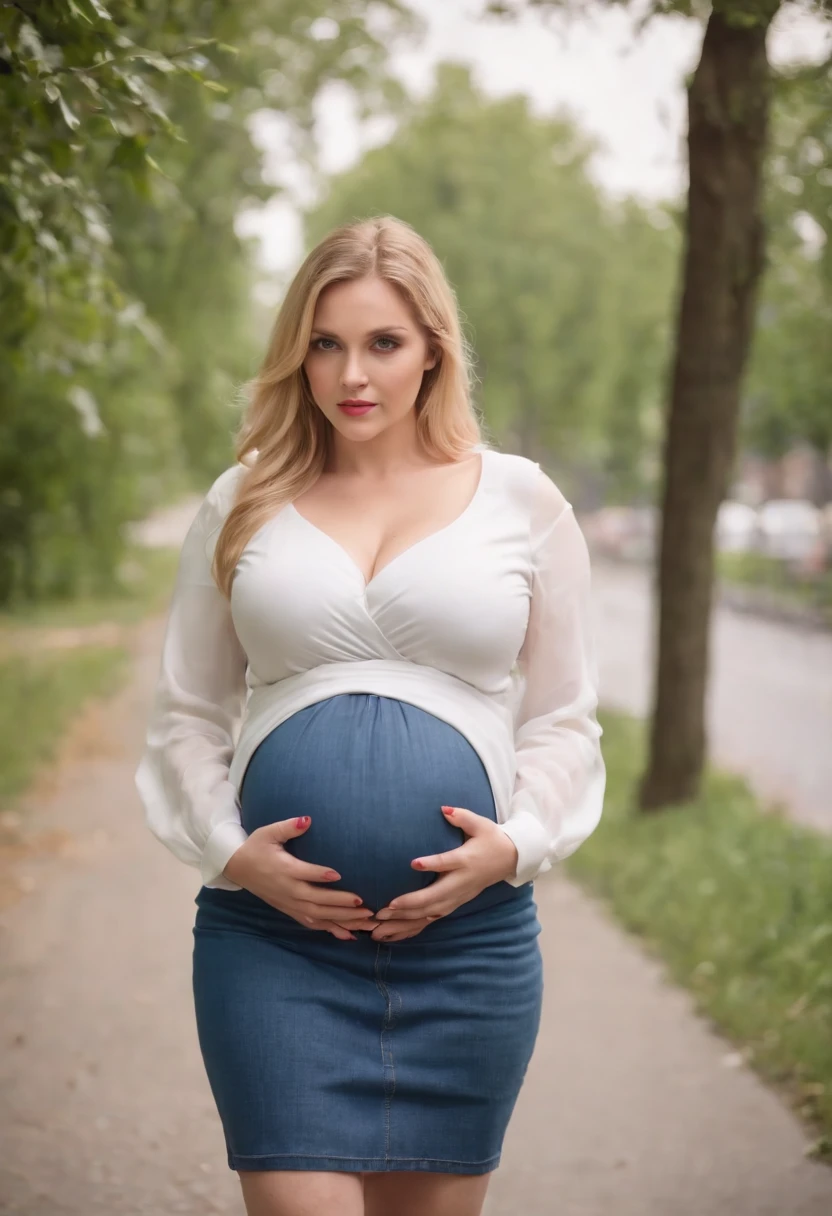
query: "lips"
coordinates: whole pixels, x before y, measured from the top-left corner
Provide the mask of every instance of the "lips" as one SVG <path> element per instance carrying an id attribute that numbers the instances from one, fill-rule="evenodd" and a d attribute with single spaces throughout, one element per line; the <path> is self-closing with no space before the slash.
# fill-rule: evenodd
<path id="1" fill-rule="evenodd" d="M 348 400 L 338 403 L 340 409 L 349 416 L 357 416 L 365 414 L 374 408 L 376 403 L 359 399 Z"/>

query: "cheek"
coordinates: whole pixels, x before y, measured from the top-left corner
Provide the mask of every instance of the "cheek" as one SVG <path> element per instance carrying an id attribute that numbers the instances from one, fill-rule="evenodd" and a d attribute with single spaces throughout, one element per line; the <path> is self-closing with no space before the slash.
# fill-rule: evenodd
<path id="1" fill-rule="evenodd" d="M 403 356 L 399 359 L 391 360 L 389 365 L 380 372 L 379 381 L 391 396 L 396 396 L 400 395 L 412 398 L 418 390 L 423 375 L 422 358 L 416 355 L 407 357 Z"/>
<path id="2" fill-rule="evenodd" d="M 317 399 L 326 395 L 333 379 L 332 372 L 327 367 L 326 361 L 310 357 L 303 365 L 313 397 Z"/>

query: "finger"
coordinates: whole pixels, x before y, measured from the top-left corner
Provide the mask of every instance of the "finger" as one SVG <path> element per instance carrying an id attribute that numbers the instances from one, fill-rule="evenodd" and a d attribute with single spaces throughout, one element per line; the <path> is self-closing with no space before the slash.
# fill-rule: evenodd
<path id="1" fill-rule="evenodd" d="M 395 920 L 412 921 L 423 919 L 432 921 L 447 915 L 459 904 L 453 903 L 443 903 L 431 905 L 411 911 L 404 909 L 397 909 L 388 916 L 384 916 L 380 913 L 376 914 L 379 921 L 385 926 Z"/>
<path id="2" fill-rule="evenodd" d="M 340 880 L 341 876 L 338 872 L 331 868 L 303 861 L 288 852 L 284 855 L 288 864 L 289 877 L 308 882 L 331 882 Z"/>
<path id="3" fill-rule="evenodd" d="M 345 941 L 353 941 L 357 940 L 357 936 L 347 928 L 334 922 L 322 922 L 319 927 L 327 931 L 340 940 Z"/>
<path id="4" fill-rule="evenodd" d="M 294 889 L 295 897 L 304 902 L 312 902 L 318 905 L 331 908 L 356 907 L 363 906 L 363 899 L 354 892 L 345 892 L 319 888 L 307 883 L 298 883 Z"/>
<path id="5" fill-rule="evenodd" d="M 265 824 L 260 830 L 265 838 L 276 844 L 280 844 L 303 834 L 310 827 L 311 819 L 308 815 Z"/>
<path id="6" fill-rule="evenodd" d="M 415 921 L 396 921 L 388 922 L 372 933 L 373 940 L 380 941 L 400 941 L 415 936 L 426 928 L 432 922 L 425 919 Z"/>
<path id="7" fill-rule="evenodd" d="M 427 916 L 433 913 L 440 913 L 450 903 L 456 904 L 463 901 L 458 898 L 462 888 L 459 878 L 452 875 L 445 875 L 421 890 L 397 897 L 386 907 L 376 912 L 376 917 L 382 921 L 401 917 L 411 919 L 415 916 Z"/>
<path id="8" fill-rule="evenodd" d="M 377 920 L 384 925 L 400 920 L 411 921 L 422 919 L 435 920 L 448 914 L 465 901 L 464 898 L 451 898 L 447 896 L 440 901 L 435 901 L 412 908 L 399 905 L 397 900 L 395 909 L 383 909 L 375 914 Z"/>
<path id="9" fill-rule="evenodd" d="M 364 908 L 348 908 L 327 906 L 305 901 L 298 901 L 297 908 L 297 914 L 307 923 L 333 919 L 334 913 L 339 921 L 352 926 L 364 922 L 373 917 L 372 910 Z"/>
<path id="10" fill-rule="evenodd" d="M 418 870 L 444 872 L 457 868 L 463 863 L 458 855 L 462 845 L 449 852 L 414 859 L 411 863 L 412 867 Z"/>
<path id="11" fill-rule="evenodd" d="M 284 849 L 281 854 L 281 861 L 289 877 L 298 881 L 314 883 L 339 881 L 342 877 L 337 871 L 329 867 L 303 861 Z"/>
<path id="12" fill-rule="evenodd" d="M 317 921 L 313 918 L 309 918 L 309 926 L 314 929 L 328 931 L 341 940 L 357 940 L 357 932 L 364 932 L 379 927 L 379 923 L 375 921 L 365 923 L 348 925 L 342 924 L 335 921 L 321 920 Z"/>
<path id="13" fill-rule="evenodd" d="M 493 821 L 466 808 L 449 807 L 443 806 L 441 810 L 447 821 L 454 826 L 464 831 L 467 835 L 474 836 L 490 830 L 494 826 Z"/>

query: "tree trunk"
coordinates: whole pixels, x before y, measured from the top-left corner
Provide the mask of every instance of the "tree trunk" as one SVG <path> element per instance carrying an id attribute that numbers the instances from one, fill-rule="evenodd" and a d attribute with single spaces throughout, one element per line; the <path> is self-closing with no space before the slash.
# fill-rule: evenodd
<path id="1" fill-rule="evenodd" d="M 689 88 L 689 194 L 684 273 L 664 456 L 664 482 L 659 567 L 659 630 L 649 764 L 639 790 L 642 811 L 688 800 L 698 792 L 706 753 L 705 709 L 713 571 L 713 532 L 718 506 L 726 494 L 734 460 L 742 377 L 752 332 L 758 282 L 763 264 L 762 180 L 767 134 L 770 87 L 765 38 L 780 0 L 762 1 L 755 24 L 731 24 L 729 4 L 715 5 L 705 32 L 701 58 Z"/>

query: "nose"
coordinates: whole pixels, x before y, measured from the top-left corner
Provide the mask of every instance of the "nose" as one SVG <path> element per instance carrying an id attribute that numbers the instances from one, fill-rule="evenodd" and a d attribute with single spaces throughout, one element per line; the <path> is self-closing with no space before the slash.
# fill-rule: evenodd
<path id="1" fill-rule="evenodd" d="M 342 367 L 341 382 L 344 389 L 348 391 L 365 386 L 368 382 L 368 377 L 362 365 L 359 351 L 348 351 Z"/>

